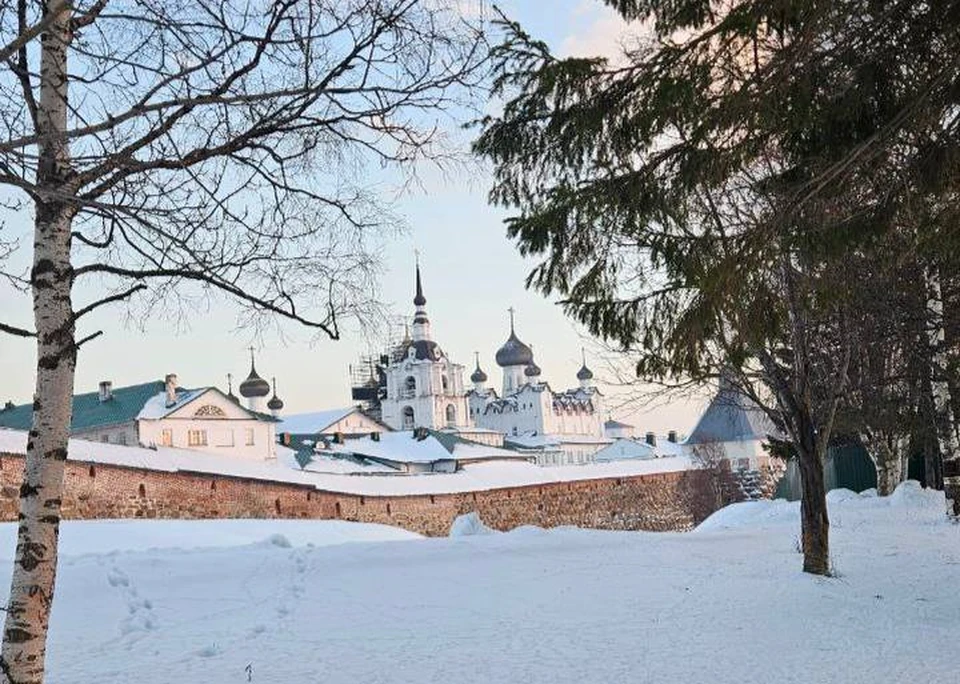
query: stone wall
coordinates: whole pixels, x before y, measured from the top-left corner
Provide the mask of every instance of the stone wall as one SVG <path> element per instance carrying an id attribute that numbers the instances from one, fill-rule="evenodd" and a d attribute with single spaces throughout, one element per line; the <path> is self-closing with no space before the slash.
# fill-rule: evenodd
<path id="1" fill-rule="evenodd" d="M 486 525 L 503 530 L 526 524 L 546 527 L 568 525 L 605 529 L 666 531 L 690 529 L 712 512 L 713 503 L 703 470 L 525 486 L 454 494 L 394 496 L 366 496 L 328 492 L 301 485 L 181 471 L 173 473 L 113 465 L 67 461 L 62 513 L 66 519 L 129 518 L 293 518 L 338 519 L 389 524 L 431 536 L 446 535 L 455 516 L 476 510 Z M 0 520 L 16 520 L 23 466 L 23 456 L 0 454 Z"/>

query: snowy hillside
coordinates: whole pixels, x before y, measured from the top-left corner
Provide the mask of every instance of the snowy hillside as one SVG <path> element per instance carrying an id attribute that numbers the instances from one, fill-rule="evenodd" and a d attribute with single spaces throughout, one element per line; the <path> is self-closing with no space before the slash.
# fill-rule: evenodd
<path id="1" fill-rule="evenodd" d="M 350 683 L 425 682 L 551 684 L 557 682 L 855 683 L 952 681 L 955 674 L 953 651 L 960 638 L 960 594 L 952 590 L 960 579 L 960 528 L 944 520 L 942 494 L 927 494 L 909 483 L 887 500 L 832 491 L 833 549 L 839 577 L 825 580 L 801 574 L 796 548 L 798 505 L 781 502 L 746 503 L 719 512 L 691 534 L 666 534 L 523 528 L 511 532 L 423 540 L 390 528 L 334 522 L 255 521 L 72 523 L 64 528 L 64 557 L 52 623 L 49 683 L 164 684 L 175 681 L 221 684 L 300 682 Z M 3 548 L 9 553 L 12 530 L 6 529 Z M 463 524 L 460 531 L 482 531 L 481 525 Z"/>

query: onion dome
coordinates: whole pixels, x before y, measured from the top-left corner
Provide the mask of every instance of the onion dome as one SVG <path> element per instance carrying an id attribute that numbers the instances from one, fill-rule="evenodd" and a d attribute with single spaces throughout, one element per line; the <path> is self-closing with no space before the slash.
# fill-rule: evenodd
<path id="1" fill-rule="evenodd" d="M 239 391 L 242 396 L 246 398 L 261 397 L 267 396 L 270 392 L 270 386 L 268 382 L 257 374 L 254 364 L 253 351 L 251 347 L 251 368 L 249 376 L 240 384 Z"/>
<path id="2" fill-rule="evenodd" d="M 479 353 L 475 351 L 476 359 L 476 367 L 473 373 L 471 374 L 470 379 L 473 383 L 483 383 L 487 381 L 488 377 L 486 373 L 480 368 L 479 363 Z"/>
<path id="3" fill-rule="evenodd" d="M 583 360 L 582 365 L 576 375 L 578 380 L 583 381 L 592 380 L 594 376 L 591 370 L 586 366 L 585 357 L 585 350 L 582 349 L 582 356 Z"/>
<path id="4" fill-rule="evenodd" d="M 496 352 L 495 359 L 497 364 L 501 367 L 516 366 L 520 365 L 527 366 L 533 363 L 533 354 L 531 348 L 517 338 L 514 328 L 514 312 L 512 308 L 510 310 L 511 326 L 510 335 L 508 339 L 500 349 Z"/>
<path id="5" fill-rule="evenodd" d="M 272 378 L 273 384 L 273 395 L 267 404 L 267 408 L 272 411 L 278 411 L 283 409 L 284 405 L 283 401 L 277 397 L 276 390 L 276 382 L 275 377 Z"/>
<path id="6" fill-rule="evenodd" d="M 539 377 L 541 373 L 541 369 L 534 363 L 536 362 L 532 362 L 525 368 L 524 372 L 525 376 L 529 378 L 535 378 Z"/>
<path id="7" fill-rule="evenodd" d="M 414 349 L 413 357 L 417 360 L 421 360 L 438 361 L 443 357 L 443 353 L 438 344 L 432 340 L 415 340 L 407 344 L 405 357 L 410 354 L 410 349 Z"/>

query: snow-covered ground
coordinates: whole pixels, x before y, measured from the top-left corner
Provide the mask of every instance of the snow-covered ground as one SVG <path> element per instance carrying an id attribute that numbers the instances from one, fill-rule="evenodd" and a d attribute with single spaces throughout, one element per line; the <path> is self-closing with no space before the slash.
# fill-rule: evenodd
<path id="1" fill-rule="evenodd" d="M 836 579 L 813 578 L 799 572 L 797 505 L 779 501 L 744 504 L 724 509 L 691 533 L 637 533 L 521 528 L 513 532 L 387 542 L 372 540 L 411 536 L 379 527 L 344 523 L 265 521 L 74 523 L 65 526 L 63 559 L 53 617 L 48 683 L 163 684 L 176 681 L 215 684 L 294 682 L 355 683 L 623 682 L 802 683 L 954 682 L 960 633 L 960 527 L 945 521 L 943 497 L 907 484 L 886 500 L 839 491 L 830 493 Z M 464 524 L 460 531 L 483 531 L 480 525 Z"/>

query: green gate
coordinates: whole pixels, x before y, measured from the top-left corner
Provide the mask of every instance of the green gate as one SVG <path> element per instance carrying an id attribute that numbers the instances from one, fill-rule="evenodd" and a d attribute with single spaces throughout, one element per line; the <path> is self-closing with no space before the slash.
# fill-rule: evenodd
<path id="1" fill-rule="evenodd" d="M 877 486 L 876 468 L 862 445 L 852 443 L 829 447 L 824 466 L 825 484 L 827 491 L 840 488 L 848 489 L 859 493 Z M 796 459 L 789 459 L 785 473 L 778 485 L 775 497 L 791 500 L 799 500 L 801 491 L 799 473 Z"/>

